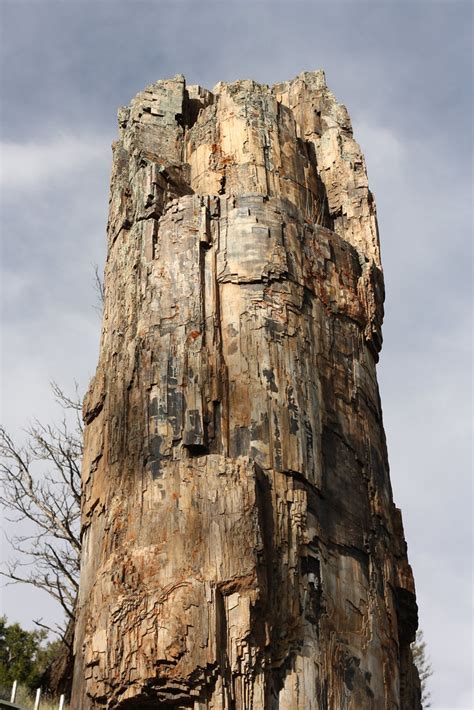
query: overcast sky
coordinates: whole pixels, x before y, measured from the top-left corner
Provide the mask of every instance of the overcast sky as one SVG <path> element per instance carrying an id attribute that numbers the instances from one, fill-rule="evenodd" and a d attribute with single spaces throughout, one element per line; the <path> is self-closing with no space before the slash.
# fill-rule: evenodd
<path id="1" fill-rule="evenodd" d="M 29 419 L 51 420 L 57 413 L 47 385 L 53 379 L 70 389 L 75 379 L 84 390 L 96 364 L 100 321 L 94 309 L 93 264 L 104 265 L 111 141 L 116 136 L 116 110 L 150 82 L 184 72 L 188 81 L 212 88 L 216 82 L 248 77 L 268 84 L 289 79 L 303 70 L 324 68 L 329 86 L 350 111 L 356 137 L 365 152 L 371 186 L 377 201 L 387 295 L 384 341 L 379 374 L 395 501 L 402 508 L 410 558 L 415 574 L 421 623 L 434 669 L 431 685 L 434 709 L 472 708 L 472 477 L 470 443 L 471 325 L 472 3 L 453 1 L 244 2 L 186 2 L 1 0 L 1 96 L 2 374 L 2 420 L 17 437 Z M 9 618 L 30 626 L 33 617 L 55 618 L 55 607 L 38 593 L 11 587 L 3 591 L 2 608 Z"/>

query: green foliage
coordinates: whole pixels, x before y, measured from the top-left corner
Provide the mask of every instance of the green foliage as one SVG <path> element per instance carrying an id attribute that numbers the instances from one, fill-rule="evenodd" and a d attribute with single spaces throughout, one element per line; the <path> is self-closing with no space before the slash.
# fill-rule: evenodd
<path id="1" fill-rule="evenodd" d="M 33 689 L 39 686 L 41 676 L 49 662 L 57 651 L 58 642 L 46 643 L 47 634 L 46 630 L 30 631 L 24 630 L 18 623 L 8 624 L 6 616 L 1 616 L 0 621 L 0 686 L 10 686 L 14 680 L 24 684 L 29 688 Z"/>

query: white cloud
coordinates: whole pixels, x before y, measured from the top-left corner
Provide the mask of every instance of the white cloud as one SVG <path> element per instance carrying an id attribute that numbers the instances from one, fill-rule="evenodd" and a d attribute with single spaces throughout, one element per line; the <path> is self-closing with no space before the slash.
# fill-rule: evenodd
<path id="1" fill-rule="evenodd" d="M 30 190 L 41 189 L 45 183 L 64 180 L 69 173 L 91 167 L 94 162 L 104 160 L 104 154 L 108 154 L 109 137 L 96 135 L 72 135 L 63 134 L 43 142 L 35 141 L 22 142 L 2 141 L 0 145 L 0 187 L 4 190 Z"/>

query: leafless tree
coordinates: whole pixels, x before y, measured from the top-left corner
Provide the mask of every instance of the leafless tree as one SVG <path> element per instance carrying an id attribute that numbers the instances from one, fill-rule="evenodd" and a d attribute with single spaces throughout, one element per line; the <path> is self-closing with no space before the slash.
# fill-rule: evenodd
<path id="1" fill-rule="evenodd" d="M 102 315 L 105 297 L 105 290 L 104 281 L 97 264 L 93 264 L 94 275 L 93 280 L 93 285 L 96 296 L 96 304 L 94 308 L 101 317 Z"/>
<path id="2" fill-rule="evenodd" d="M 413 660 L 419 674 L 421 689 L 421 700 L 423 709 L 431 707 L 431 701 L 430 703 L 431 694 L 428 688 L 428 680 L 433 673 L 433 671 L 426 649 L 426 643 L 424 640 L 422 629 L 418 629 L 416 633 L 416 639 L 411 645 Z"/>
<path id="3" fill-rule="evenodd" d="M 25 445 L 18 446 L 4 428 L 0 426 L 0 504 L 4 506 L 6 519 L 22 527 L 22 533 L 8 538 L 15 556 L 0 572 L 11 583 L 24 583 L 46 591 L 60 604 L 65 614 L 65 623 L 52 629 L 45 626 L 39 619 L 35 622 L 64 638 L 68 624 L 73 622 L 78 587 L 80 543 L 80 468 L 83 450 L 82 435 L 81 400 L 76 391 L 75 397 L 68 397 L 57 384 L 52 383 L 53 393 L 62 410 L 62 420 L 58 425 L 45 424 L 35 421 L 26 431 L 27 437 Z"/>

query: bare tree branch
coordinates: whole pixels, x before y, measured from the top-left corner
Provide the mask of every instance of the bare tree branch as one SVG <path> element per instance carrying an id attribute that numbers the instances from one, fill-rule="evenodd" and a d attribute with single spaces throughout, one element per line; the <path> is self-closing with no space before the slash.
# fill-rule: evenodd
<path id="1" fill-rule="evenodd" d="M 36 420 L 26 431 L 26 443 L 19 447 L 4 428 L 0 426 L 0 503 L 4 509 L 6 519 L 27 528 L 27 530 L 8 538 L 16 558 L 6 563 L 0 573 L 10 583 L 23 583 L 44 590 L 60 604 L 66 615 L 66 623 L 73 618 L 78 587 L 80 543 L 80 503 L 81 491 L 80 472 L 83 449 L 82 403 L 76 387 L 75 397 L 67 396 L 56 382 L 51 384 L 54 397 L 63 410 L 63 417 L 58 425 L 44 424 Z M 63 626 L 61 635 L 66 631 Z"/>
<path id="2" fill-rule="evenodd" d="M 94 272 L 93 286 L 96 293 L 97 299 L 97 305 L 93 307 L 101 316 L 102 314 L 104 301 L 105 299 L 104 281 L 99 271 L 99 268 L 97 264 L 93 264 Z"/>
<path id="3" fill-rule="evenodd" d="M 33 619 L 33 623 L 40 628 L 45 630 L 49 633 L 51 633 L 59 637 L 63 641 L 70 647 L 70 644 L 65 640 L 64 635 L 64 631 L 62 627 L 55 625 L 54 627 L 44 624 L 42 618 L 38 619 Z"/>
<path id="4" fill-rule="evenodd" d="M 431 707 L 431 694 L 428 687 L 428 679 L 432 676 L 433 672 L 432 666 L 428 656 L 422 630 L 418 629 L 416 633 L 416 639 L 411 645 L 412 657 L 419 674 L 421 690 L 421 700 L 423 709 Z"/>

